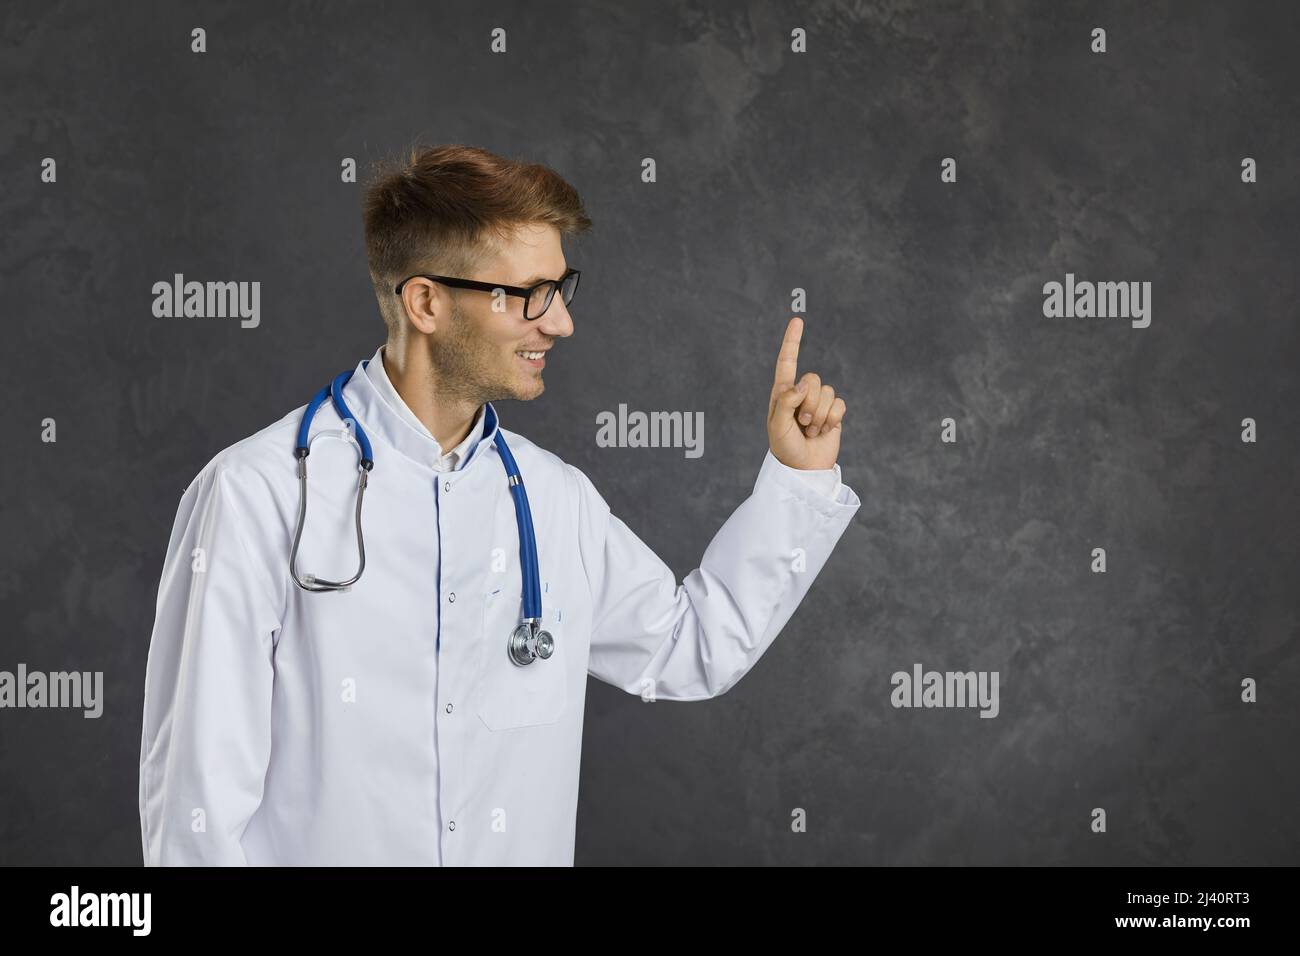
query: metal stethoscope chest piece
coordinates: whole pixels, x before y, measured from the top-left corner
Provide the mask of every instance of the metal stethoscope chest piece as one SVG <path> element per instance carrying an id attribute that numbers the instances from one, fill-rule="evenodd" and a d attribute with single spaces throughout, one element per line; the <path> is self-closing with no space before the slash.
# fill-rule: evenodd
<path id="1" fill-rule="evenodd" d="M 299 506 L 290 559 L 290 573 L 298 587 L 310 592 L 347 591 L 360 579 L 365 566 L 365 554 L 361 520 L 362 503 L 370 472 L 374 465 L 373 452 L 368 437 L 343 400 L 342 389 L 354 374 L 348 369 L 319 391 L 305 409 L 299 428 L 294 454 L 298 462 Z M 355 514 L 359 563 L 356 573 L 345 581 L 330 581 L 309 575 L 301 579 L 296 568 L 296 560 L 305 520 L 307 493 L 307 475 L 306 460 L 309 453 L 309 432 L 313 415 L 327 399 L 331 400 L 338 414 L 354 433 L 361 452 Z M 524 666 L 538 659 L 547 660 L 554 654 L 555 642 L 550 633 L 541 628 L 542 608 L 539 565 L 533 523 L 522 476 L 499 428 L 494 441 L 507 474 L 509 487 L 514 501 L 519 535 L 524 614 L 522 622 L 508 636 L 507 653 L 513 664 Z"/>
<path id="2" fill-rule="evenodd" d="M 511 635 L 508 650 L 511 660 L 518 665 L 526 665 L 539 658 L 544 660 L 550 658 L 554 649 L 554 641 L 550 633 L 540 628 L 540 622 L 532 619 L 527 619 L 515 628 Z"/>

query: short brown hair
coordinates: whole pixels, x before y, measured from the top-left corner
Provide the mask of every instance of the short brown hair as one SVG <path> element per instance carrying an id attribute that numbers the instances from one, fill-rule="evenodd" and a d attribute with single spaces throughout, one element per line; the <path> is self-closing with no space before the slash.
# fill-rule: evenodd
<path id="1" fill-rule="evenodd" d="M 427 273 L 469 277 L 497 251 L 493 239 L 505 239 L 516 226 L 541 222 L 556 226 L 562 235 L 586 232 L 591 226 L 577 191 L 556 173 L 545 166 L 506 159 L 481 148 L 457 144 L 432 147 L 411 146 L 400 160 L 377 164 L 363 197 L 364 236 L 371 279 L 390 337 L 399 329 L 403 314 L 393 286 L 412 273 Z"/>

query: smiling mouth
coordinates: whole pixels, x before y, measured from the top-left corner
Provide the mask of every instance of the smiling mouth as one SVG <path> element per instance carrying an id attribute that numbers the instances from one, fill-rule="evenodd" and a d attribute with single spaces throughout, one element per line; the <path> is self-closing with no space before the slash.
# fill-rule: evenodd
<path id="1" fill-rule="evenodd" d="M 550 350 L 549 349 L 533 350 L 519 350 L 514 353 L 533 370 L 540 372 L 546 366 L 546 352 Z"/>

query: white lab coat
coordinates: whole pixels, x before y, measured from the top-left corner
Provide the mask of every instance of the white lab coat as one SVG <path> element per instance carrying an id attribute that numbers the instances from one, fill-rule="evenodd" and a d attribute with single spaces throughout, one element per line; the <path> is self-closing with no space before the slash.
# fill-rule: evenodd
<path id="1" fill-rule="evenodd" d="M 441 448 L 400 416 L 359 365 L 343 396 L 372 443 L 375 463 L 364 499 L 365 572 L 357 585 L 345 593 L 307 593 L 293 583 L 287 566 L 299 502 L 294 441 L 303 408 L 217 454 L 199 473 L 181 499 L 163 569 L 146 673 L 138 792 L 145 864 L 308 865 L 572 865 L 587 674 L 637 695 L 684 702 L 725 693 L 756 663 L 794 612 L 861 503 L 836 472 L 834 498 L 767 453 L 751 494 L 718 530 L 697 568 L 679 585 L 672 570 L 617 517 L 581 471 L 511 430 L 501 429 L 524 478 L 536 531 L 545 625 L 556 639 L 553 657 L 520 667 L 507 658 L 507 638 L 523 614 L 515 507 L 493 439 L 499 427 L 495 408 L 486 405 L 483 435 L 455 471 L 435 471 Z M 337 580 L 351 576 L 358 564 L 354 519 L 357 449 L 328 400 L 315 415 L 308 467 L 309 496 L 298 570 Z"/>

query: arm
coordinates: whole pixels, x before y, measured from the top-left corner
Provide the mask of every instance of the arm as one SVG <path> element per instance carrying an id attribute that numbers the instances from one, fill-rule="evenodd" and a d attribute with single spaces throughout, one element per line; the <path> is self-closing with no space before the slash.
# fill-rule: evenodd
<path id="1" fill-rule="evenodd" d="M 139 802 L 145 865 L 247 865 L 240 841 L 247 822 L 260 803 L 270 748 L 273 637 L 280 624 L 271 599 L 266 567 L 248 546 L 245 525 L 219 464 L 209 464 L 182 496 L 163 568 L 146 671 L 140 763 Z"/>
<path id="2" fill-rule="evenodd" d="M 834 500 L 813 486 L 796 470 L 782 464 L 769 451 L 750 495 L 730 516 L 707 547 L 700 565 L 678 586 L 674 572 L 616 516 L 583 473 L 569 465 L 580 486 L 582 557 L 591 587 L 593 608 L 589 674 L 628 692 L 657 699 L 698 700 L 719 696 L 735 685 L 771 645 L 802 600 L 861 503 L 846 485 Z"/>
<path id="3" fill-rule="evenodd" d="M 671 570 L 617 517 L 577 468 L 581 496 L 581 551 L 592 589 L 593 612 L 589 673 L 632 693 L 677 700 L 696 700 L 716 696 L 730 689 L 759 659 L 797 608 L 862 502 L 841 481 L 837 460 L 846 404 L 815 373 L 807 372 L 796 386 L 795 373 L 803 323 L 797 316 L 788 323 L 777 362 L 767 417 L 769 448 L 750 497 L 738 507 L 709 544 L 700 565 L 678 586 Z"/>

